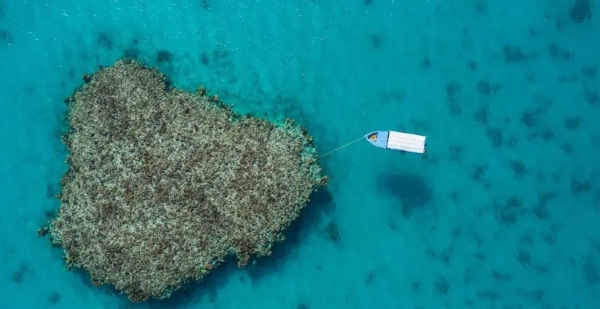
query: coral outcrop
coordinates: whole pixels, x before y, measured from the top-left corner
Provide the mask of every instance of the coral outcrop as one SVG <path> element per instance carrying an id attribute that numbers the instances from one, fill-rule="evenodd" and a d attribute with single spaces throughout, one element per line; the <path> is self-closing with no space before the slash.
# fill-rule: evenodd
<path id="1" fill-rule="evenodd" d="M 172 88 L 164 75 L 133 60 L 119 60 L 113 65 L 86 76 L 85 83 L 67 99 L 69 130 L 62 138 L 69 151 L 67 161 L 69 168 L 61 180 L 60 207 L 57 217 L 50 222 L 48 228 L 52 243 L 64 249 L 67 266 L 82 268 L 89 272 L 95 285 L 110 284 L 127 295 L 133 301 L 143 301 L 149 298 L 165 298 L 188 281 L 200 279 L 216 267 L 230 254 L 237 256 L 240 267 L 247 264 L 251 258 L 269 255 L 272 244 L 283 238 L 282 232 L 299 214 L 308 201 L 312 192 L 327 181 L 317 163 L 318 157 L 307 132 L 290 120 L 282 124 L 275 124 L 263 119 L 237 115 L 215 97 L 209 97 L 204 89 L 192 93 Z"/>

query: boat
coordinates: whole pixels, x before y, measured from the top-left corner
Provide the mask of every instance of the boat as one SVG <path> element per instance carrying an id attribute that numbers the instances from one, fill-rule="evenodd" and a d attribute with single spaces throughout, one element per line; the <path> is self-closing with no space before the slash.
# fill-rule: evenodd
<path id="1" fill-rule="evenodd" d="M 364 138 L 368 140 L 372 145 L 381 148 L 416 153 L 425 153 L 426 141 L 426 136 L 424 136 L 394 131 L 375 131 L 365 135 Z"/>

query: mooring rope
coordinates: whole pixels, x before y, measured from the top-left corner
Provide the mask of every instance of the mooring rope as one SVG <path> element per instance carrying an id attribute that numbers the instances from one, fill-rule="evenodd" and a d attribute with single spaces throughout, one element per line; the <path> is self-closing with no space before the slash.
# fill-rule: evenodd
<path id="1" fill-rule="evenodd" d="M 339 150 L 364 139 L 364 137 L 362 137 L 356 140 L 339 147 L 322 155 L 318 157 L 319 159 L 323 157 Z"/>

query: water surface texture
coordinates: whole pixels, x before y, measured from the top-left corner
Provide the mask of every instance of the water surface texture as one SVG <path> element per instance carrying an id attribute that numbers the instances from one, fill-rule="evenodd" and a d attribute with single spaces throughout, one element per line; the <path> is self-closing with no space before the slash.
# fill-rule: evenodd
<path id="1" fill-rule="evenodd" d="M 0 308 L 407 308 L 597 308 L 600 303 L 600 79 L 599 5 L 583 0 L 463 0 L 312 0 L 84 1 L 0 0 L 0 229 Z M 133 305 L 110 288 L 93 288 L 85 271 L 65 271 L 60 249 L 52 248 L 46 238 L 38 238 L 36 232 L 60 207 L 54 196 L 59 190 L 67 153 L 59 138 L 66 128 L 64 99 L 83 83 L 81 76 L 124 56 L 135 57 L 167 74 L 175 86 L 192 91 L 202 84 L 237 111 L 277 120 L 292 116 L 315 136 L 316 146 L 322 154 L 374 130 L 399 130 L 428 136 L 428 155 L 398 153 L 373 147 L 365 140 L 321 159 L 331 184 L 315 195 L 305 212 L 289 229 L 286 241 L 275 247 L 272 256 L 240 270 L 232 260 L 202 281 L 180 291 L 168 300 Z"/>

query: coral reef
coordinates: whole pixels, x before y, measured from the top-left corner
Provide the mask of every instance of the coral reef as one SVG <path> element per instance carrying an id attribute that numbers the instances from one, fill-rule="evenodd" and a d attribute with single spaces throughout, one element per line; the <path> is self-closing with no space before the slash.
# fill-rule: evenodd
<path id="1" fill-rule="evenodd" d="M 66 161 L 70 167 L 61 180 L 60 207 L 58 214 L 48 225 L 51 243 L 64 249 L 67 267 L 83 268 L 89 272 L 94 285 L 111 284 L 134 301 L 144 301 L 150 298 L 164 299 L 187 282 L 200 279 L 220 264 L 228 254 L 237 255 L 239 267 L 246 265 L 252 257 L 270 255 L 272 243 L 283 239 L 283 232 L 305 206 L 314 190 L 327 183 L 327 178 L 322 176 L 317 154 L 306 131 L 289 119 L 282 124 L 275 124 L 262 119 L 237 115 L 214 96 L 209 97 L 203 88 L 195 94 L 172 88 L 163 74 L 134 60 L 119 60 L 113 66 L 102 68 L 92 75 L 87 75 L 84 84 L 67 99 L 69 129 L 62 139 L 70 151 Z M 41 229 L 38 233 L 43 236 L 47 230 Z"/>

